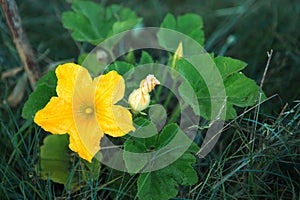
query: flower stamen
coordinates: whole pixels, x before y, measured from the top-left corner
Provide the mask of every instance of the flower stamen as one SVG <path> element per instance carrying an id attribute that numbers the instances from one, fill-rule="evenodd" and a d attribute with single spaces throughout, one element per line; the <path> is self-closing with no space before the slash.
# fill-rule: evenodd
<path id="1" fill-rule="evenodd" d="M 89 114 L 93 113 L 93 109 L 89 107 L 88 106 L 85 110 L 85 114 Z"/>

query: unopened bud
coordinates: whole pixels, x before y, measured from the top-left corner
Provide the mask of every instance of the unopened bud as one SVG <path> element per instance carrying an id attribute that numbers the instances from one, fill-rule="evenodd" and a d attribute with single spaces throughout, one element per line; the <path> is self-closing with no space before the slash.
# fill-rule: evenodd
<path id="1" fill-rule="evenodd" d="M 129 104 L 134 111 L 139 112 L 145 109 L 149 106 L 150 101 L 150 97 L 149 93 L 146 93 L 142 92 L 141 88 L 134 90 L 130 95 L 128 100 Z"/>
<path id="2" fill-rule="evenodd" d="M 153 90 L 155 86 L 160 84 L 160 82 L 156 79 L 154 75 L 148 75 L 146 78 L 141 81 L 140 86 L 140 90 L 141 88 L 144 93 L 149 93 Z"/>
<path id="3" fill-rule="evenodd" d="M 172 67 L 176 68 L 175 67 L 175 64 L 177 60 L 180 60 L 183 56 L 183 49 L 182 42 L 180 42 L 177 49 L 176 49 L 175 53 L 173 57 L 172 63 Z"/>
<path id="4" fill-rule="evenodd" d="M 148 75 L 146 78 L 141 81 L 140 86 L 140 87 L 132 92 L 129 97 L 128 102 L 132 109 L 136 112 L 140 112 L 148 107 L 150 102 L 150 97 L 149 92 L 151 92 L 154 88 L 157 85 L 161 83 L 153 76 L 155 75 Z"/>

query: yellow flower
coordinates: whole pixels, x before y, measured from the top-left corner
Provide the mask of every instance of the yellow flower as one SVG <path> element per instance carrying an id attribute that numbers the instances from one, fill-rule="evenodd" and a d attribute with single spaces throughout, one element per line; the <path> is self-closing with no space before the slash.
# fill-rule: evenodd
<path id="1" fill-rule="evenodd" d="M 152 75 L 148 75 L 146 78 L 141 81 L 140 86 L 140 87 L 132 92 L 129 97 L 128 102 L 131 107 L 135 112 L 139 112 L 145 109 L 149 106 L 150 101 L 150 97 L 149 92 L 151 92 L 154 88 L 157 85 L 161 83 Z"/>
<path id="2" fill-rule="evenodd" d="M 56 90 L 58 97 L 52 97 L 47 105 L 35 114 L 34 122 L 40 126 L 45 130 L 54 134 L 63 134 L 68 133 L 70 137 L 70 142 L 69 146 L 71 150 L 78 153 L 80 157 L 90 162 L 94 156 L 100 149 L 100 141 L 104 133 L 114 137 L 120 137 L 135 129 L 132 124 L 132 117 L 130 112 L 121 106 L 113 105 L 123 98 L 125 87 L 124 80 L 116 71 L 112 71 L 104 75 L 99 76 L 92 80 L 87 70 L 79 65 L 71 63 L 67 63 L 57 67 L 55 72 L 58 79 Z"/>

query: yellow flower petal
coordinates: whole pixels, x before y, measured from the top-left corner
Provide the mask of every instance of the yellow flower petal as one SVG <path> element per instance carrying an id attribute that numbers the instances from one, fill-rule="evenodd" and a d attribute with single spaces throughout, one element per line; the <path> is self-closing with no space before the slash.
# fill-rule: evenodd
<path id="1" fill-rule="evenodd" d="M 132 117 L 130 112 L 126 109 L 121 106 L 115 105 L 109 108 L 107 107 L 102 107 L 97 110 L 97 118 L 103 132 L 113 137 L 120 137 L 125 135 L 130 131 L 134 131 L 135 129 L 133 125 L 132 124 Z"/>
<path id="2" fill-rule="evenodd" d="M 93 83 L 95 84 L 96 88 L 95 100 L 95 104 L 96 106 L 100 104 L 104 106 L 104 104 L 107 105 L 111 105 L 116 103 L 123 98 L 125 90 L 125 85 L 123 77 L 119 75 L 116 71 L 110 71 L 110 72 L 104 75 L 99 76 L 99 77 L 94 79 Z"/>
<path id="3" fill-rule="evenodd" d="M 132 124 L 132 120 L 131 113 L 126 109 L 120 106 L 112 105 L 120 100 L 124 96 L 125 88 L 124 79 L 116 71 L 112 71 L 104 75 L 103 75 L 94 80 L 97 85 L 96 87 L 95 104 L 98 121 L 103 132 L 112 136 L 115 137 L 123 136 L 128 132 L 135 129 Z"/>
<path id="4" fill-rule="evenodd" d="M 54 134 L 62 134 L 67 133 L 70 128 L 75 126 L 74 125 L 73 116 L 72 112 L 71 105 L 69 104 L 63 99 L 59 97 L 52 97 L 47 105 L 41 110 L 36 113 L 34 120 L 34 122 L 40 126 L 46 131 L 50 132 Z"/>
<path id="5" fill-rule="evenodd" d="M 56 68 L 55 72 L 58 80 L 57 84 L 56 91 L 59 97 L 63 98 L 64 100 L 69 102 L 70 104 L 72 101 L 73 92 L 74 88 L 76 79 L 77 81 L 79 71 L 84 70 L 86 70 L 84 68 L 79 65 L 77 65 L 73 63 L 65 63 L 67 64 L 60 65 Z M 82 81 L 86 81 L 85 79 Z"/>
<path id="6" fill-rule="evenodd" d="M 71 150 L 78 153 L 80 157 L 85 159 L 90 162 L 95 155 L 100 149 L 100 141 L 104 134 L 101 130 L 94 113 L 90 113 L 90 116 L 85 117 L 85 116 L 80 113 L 74 113 L 74 119 L 76 128 L 75 131 L 73 131 L 69 132 L 70 138 L 70 142 L 69 146 Z"/>

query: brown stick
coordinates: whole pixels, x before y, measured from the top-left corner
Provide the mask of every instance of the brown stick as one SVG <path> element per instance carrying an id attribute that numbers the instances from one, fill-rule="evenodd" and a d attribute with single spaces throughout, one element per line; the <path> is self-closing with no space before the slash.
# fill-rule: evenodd
<path id="1" fill-rule="evenodd" d="M 4 79 L 15 75 L 23 70 L 23 67 L 16 67 L 18 68 L 14 68 L 6 71 L 1 74 L 1 78 L 2 80 Z"/>
<path id="2" fill-rule="evenodd" d="M 39 71 L 36 65 L 34 54 L 29 42 L 29 41 L 24 30 L 22 26 L 22 22 L 19 13 L 18 8 L 14 0 L 0 0 L 1 5 L 9 28 L 12 34 L 13 40 L 17 49 L 19 55 L 23 64 L 32 88 L 33 88 L 34 90 L 36 81 L 39 79 Z"/>

